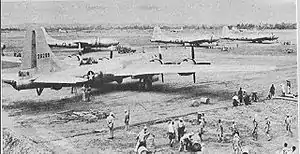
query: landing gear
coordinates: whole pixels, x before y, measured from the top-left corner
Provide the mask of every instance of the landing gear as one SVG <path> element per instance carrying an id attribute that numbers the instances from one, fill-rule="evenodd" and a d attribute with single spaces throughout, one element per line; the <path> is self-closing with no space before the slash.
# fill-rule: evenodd
<path id="1" fill-rule="evenodd" d="M 116 80 L 116 82 L 120 85 L 123 81 L 122 77 L 121 79 Z"/>
<path id="2" fill-rule="evenodd" d="M 44 88 L 36 88 L 36 93 L 37 91 L 38 96 L 40 96 Z"/>
<path id="3" fill-rule="evenodd" d="M 146 90 L 147 91 L 152 89 L 152 76 L 148 76 L 144 78 L 142 78 L 140 79 L 139 84 L 139 89 L 144 90 Z"/>
<path id="4" fill-rule="evenodd" d="M 76 95 L 77 93 L 77 87 L 71 87 L 71 94 L 75 93 Z"/>

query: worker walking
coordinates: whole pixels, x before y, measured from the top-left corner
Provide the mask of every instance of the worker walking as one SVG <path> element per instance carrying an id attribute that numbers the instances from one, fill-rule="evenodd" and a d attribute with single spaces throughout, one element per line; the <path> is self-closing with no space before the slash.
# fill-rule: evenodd
<path id="1" fill-rule="evenodd" d="M 232 131 L 232 135 L 233 137 L 235 133 L 239 133 L 236 125 L 235 121 L 233 121 L 231 129 Z"/>
<path id="2" fill-rule="evenodd" d="M 141 132 L 140 132 L 136 138 L 137 142 L 136 146 L 134 151 L 137 152 L 139 147 L 143 146 L 147 148 L 147 146 L 146 141 L 150 134 L 147 129 L 147 126 L 145 126 Z"/>
<path id="3" fill-rule="evenodd" d="M 223 138 L 223 132 L 224 134 L 223 130 L 224 131 L 223 125 L 221 119 L 219 119 L 218 122 L 218 126 L 217 130 L 218 134 L 218 139 L 221 143 L 224 139 Z"/>
<path id="4" fill-rule="evenodd" d="M 232 143 L 233 149 L 234 154 L 240 154 L 241 148 L 240 142 L 240 138 L 238 134 L 239 133 L 235 133 L 233 137 Z"/>
<path id="5" fill-rule="evenodd" d="M 291 116 L 287 114 L 285 120 L 286 130 L 289 136 L 290 134 L 292 138 L 293 134 L 291 128 L 291 124 L 292 120 Z"/>
<path id="6" fill-rule="evenodd" d="M 201 120 L 199 126 L 199 133 L 198 134 L 201 141 L 203 141 L 203 138 L 202 137 L 204 133 L 204 129 L 205 123 L 203 120 Z"/>
<path id="7" fill-rule="evenodd" d="M 184 122 L 182 118 L 179 118 L 178 127 L 177 131 L 178 133 L 178 141 L 180 141 L 181 137 L 184 135 L 185 131 L 185 126 Z"/>
<path id="8" fill-rule="evenodd" d="M 256 115 L 254 119 L 253 117 L 253 125 L 252 136 L 254 139 L 255 140 L 259 139 L 258 138 L 258 122 L 256 120 Z"/>
<path id="9" fill-rule="evenodd" d="M 107 125 L 109 129 L 109 131 L 110 137 L 107 139 L 113 139 L 114 137 L 113 131 L 114 127 L 114 120 L 115 116 L 114 116 L 113 112 L 110 112 L 110 113 L 106 120 L 107 120 Z"/>
<path id="10" fill-rule="evenodd" d="M 125 126 L 125 130 L 128 131 L 129 127 L 130 114 L 129 110 L 125 110 L 125 116 L 124 120 Z"/>
<path id="11" fill-rule="evenodd" d="M 91 86 L 89 84 L 88 87 L 86 91 L 87 91 L 86 97 L 87 95 L 87 100 L 88 102 L 91 101 Z"/>
<path id="12" fill-rule="evenodd" d="M 168 134 L 170 147 L 174 146 L 173 145 L 174 142 L 175 144 L 175 122 L 173 121 L 169 121 L 168 128 Z"/>
<path id="13" fill-rule="evenodd" d="M 268 138 L 268 142 L 269 141 L 271 140 L 270 131 L 271 127 L 270 129 L 271 125 L 270 127 L 270 119 L 269 121 L 268 117 L 265 118 L 266 122 L 265 129 L 265 133 Z"/>
<path id="14" fill-rule="evenodd" d="M 282 149 L 282 154 L 288 154 L 289 150 L 287 146 L 289 145 L 286 143 L 284 143 L 284 147 Z"/>
<path id="15" fill-rule="evenodd" d="M 269 94 L 269 98 L 270 100 L 273 96 L 274 98 L 275 92 L 275 87 L 273 83 L 270 88 Z"/>

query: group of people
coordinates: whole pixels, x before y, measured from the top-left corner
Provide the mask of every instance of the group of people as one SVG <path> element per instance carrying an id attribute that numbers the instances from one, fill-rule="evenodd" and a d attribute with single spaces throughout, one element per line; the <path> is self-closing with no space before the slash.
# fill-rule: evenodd
<path id="1" fill-rule="evenodd" d="M 233 106 L 238 106 L 243 104 L 244 103 L 245 105 L 249 105 L 251 104 L 251 100 L 255 102 L 259 101 L 258 100 L 257 93 L 255 92 L 252 93 L 252 96 L 249 95 L 251 94 L 247 94 L 247 92 L 240 87 L 239 91 L 237 92 L 235 92 L 235 93 L 232 99 L 233 99 Z"/>
<path id="2" fill-rule="evenodd" d="M 292 94 L 291 89 L 291 81 L 287 80 L 286 81 L 286 88 L 284 84 L 280 84 L 281 90 L 281 96 L 285 96 L 291 94 Z M 275 89 L 276 91 L 274 84 L 272 84 L 269 91 L 268 98 L 269 99 L 270 99 L 275 96 Z"/>
<path id="3" fill-rule="evenodd" d="M 286 143 L 284 143 L 284 147 L 282 149 L 282 154 L 296 154 L 297 153 L 296 148 L 296 146 L 292 146 L 290 150 L 288 147 L 288 144 Z"/>
<path id="4" fill-rule="evenodd" d="M 82 100 L 85 101 L 89 101 L 87 102 L 91 101 L 91 86 L 89 85 L 84 84 L 82 88 L 81 87 L 82 93 Z M 73 89 L 72 90 L 73 92 Z"/>
<path id="5" fill-rule="evenodd" d="M 170 147 L 172 147 L 176 141 L 182 142 L 181 141 L 181 139 L 184 135 L 186 133 L 185 124 L 182 118 L 178 118 L 180 119 L 178 121 L 170 120 L 168 123 L 168 132 L 167 134 L 169 139 L 169 143 Z M 184 142 L 183 144 L 185 144 Z"/>

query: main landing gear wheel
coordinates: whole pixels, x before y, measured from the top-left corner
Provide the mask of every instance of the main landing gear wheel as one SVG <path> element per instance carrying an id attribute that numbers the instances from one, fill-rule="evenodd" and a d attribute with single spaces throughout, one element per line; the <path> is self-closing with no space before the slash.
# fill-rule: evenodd
<path id="1" fill-rule="evenodd" d="M 140 90 L 144 90 L 148 91 L 152 89 L 152 81 L 151 77 L 148 77 L 140 79 L 139 84 L 139 86 Z"/>
<path id="2" fill-rule="evenodd" d="M 40 96 L 44 88 L 36 88 L 36 93 L 37 91 L 38 96 Z"/>

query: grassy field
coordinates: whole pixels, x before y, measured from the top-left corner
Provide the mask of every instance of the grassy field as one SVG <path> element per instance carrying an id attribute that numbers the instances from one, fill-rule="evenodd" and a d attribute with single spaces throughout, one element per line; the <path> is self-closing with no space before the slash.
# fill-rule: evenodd
<path id="1" fill-rule="evenodd" d="M 196 49 L 196 60 L 212 61 L 212 65 L 231 65 L 233 69 L 239 66 L 251 66 L 255 65 L 266 68 L 265 70 L 253 72 L 249 71 L 217 72 L 197 73 L 196 78 L 197 83 L 193 84 L 191 76 L 183 77 L 172 75 L 165 76 L 165 83 L 155 82 L 152 91 L 144 92 L 138 90 L 134 81 L 126 79 L 122 85 L 112 84 L 106 85 L 100 89 L 92 89 L 92 102 L 82 102 L 79 95 L 70 94 L 70 88 L 64 88 L 59 91 L 45 89 L 41 96 L 36 96 L 35 90 L 27 90 L 18 92 L 8 85 L 2 85 L 2 110 L 9 115 L 3 118 L 5 126 L 12 129 L 20 134 L 29 137 L 38 144 L 46 147 L 56 153 L 110 153 L 115 152 L 132 153 L 135 145 L 135 136 L 145 125 L 131 127 L 129 132 L 117 128 L 114 140 L 107 140 L 108 133 L 94 133 L 94 130 L 106 130 L 106 120 L 100 119 L 96 122 L 88 122 L 77 119 L 66 121 L 60 120 L 60 112 L 68 110 L 81 112 L 93 109 L 105 112 L 112 111 L 116 114 L 116 128 L 123 126 L 124 109 L 131 109 L 131 124 L 137 123 L 199 111 L 205 113 L 208 123 L 204 137 L 205 151 L 202 153 L 232 153 L 232 148 L 229 127 L 234 119 L 241 133 L 242 146 L 252 149 L 251 153 L 276 153 L 286 141 L 290 146 L 295 145 L 299 148 L 297 120 L 298 122 L 298 103 L 281 100 L 265 100 L 271 84 L 275 84 L 276 90 L 276 96 L 280 94 L 280 84 L 290 79 L 292 86 L 292 92 L 297 93 L 297 53 L 285 53 L 286 49 L 291 48 L 296 52 L 296 45 L 283 46 L 281 43 L 267 44 L 240 43 L 238 48 L 225 52 L 218 49 Z M 142 31 L 132 30 L 128 31 L 112 30 L 108 31 L 98 31 L 94 33 L 85 33 L 81 32 L 64 34 L 56 33 L 49 33 L 54 37 L 60 39 L 67 39 L 99 36 L 115 38 L 124 43 L 139 47 L 143 47 L 148 58 L 157 53 L 157 48 L 149 40 L 153 31 Z M 171 153 L 177 151 L 178 145 L 172 148 L 168 147 L 168 140 L 166 136 L 167 123 L 149 125 L 150 130 L 155 136 L 155 146 L 150 148 L 158 153 Z M 249 106 L 232 107 L 231 99 L 233 94 L 240 87 L 246 88 L 247 92 L 257 91 L 260 101 Z M 8 55 L 21 50 L 24 32 L 14 32 L 1 34 L 1 41 L 8 45 L 4 53 Z M 169 47 L 168 49 L 162 48 L 163 57 L 165 61 L 179 61 L 190 56 L 190 48 L 178 47 Z M 296 31 L 278 31 L 274 33 L 280 37 L 280 41 L 291 41 L 296 44 Z M 217 140 L 216 125 L 218 119 L 222 119 L 224 123 L 226 140 L 220 144 Z M 253 141 L 250 135 L 252 127 L 252 117 L 256 114 L 258 115 L 259 131 L 259 141 Z M 290 138 L 284 130 L 284 116 L 288 113 L 293 116 L 292 130 L 295 134 Z M 263 132 L 265 116 L 269 116 L 271 121 L 271 130 L 272 140 L 268 141 Z M 192 101 L 203 97 L 210 98 L 211 104 L 203 104 L 198 107 L 190 107 Z M 183 117 L 186 121 L 188 132 L 197 132 L 197 126 L 193 125 L 188 121 L 195 118 L 195 114 Z M 192 31 L 185 31 L 184 35 L 195 35 L 210 32 Z M 54 53 L 61 58 L 69 54 L 58 50 Z M 16 72 L 17 68 L 1 70 L 4 72 Z M 267 69 L 274 66 L 276 69 Z M 176 34 L 166 33 L 170 35 Z"/>

